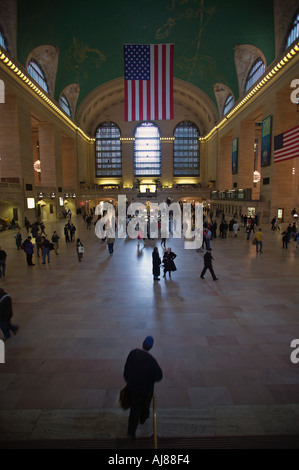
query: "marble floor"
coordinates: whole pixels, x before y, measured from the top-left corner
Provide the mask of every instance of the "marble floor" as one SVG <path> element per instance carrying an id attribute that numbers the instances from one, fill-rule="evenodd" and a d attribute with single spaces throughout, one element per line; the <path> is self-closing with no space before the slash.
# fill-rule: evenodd
<path id="1" fill-rule="evenodd" d="M 152 351 L 164 372 L 164 378 L 156 387 L 158 436 L 194 436 L 299 434 L 299 365 L 291 362 L 291 341 L 299 337 L 299 250 L 292 241 L 287 249 L 282 249 L 281 234 L 271 231 L 269 226 L 264 226 L 264 254 L 256 254 L 254 245 L 246 240 L 243 227 L 236 238 L 216 239 L 212 241 L 215 271 L 219 280 L 214 283 L 208 271 L 204 280 L 200 279 L 204 253 L 184 249 L 183 240 L 173 238 L 167 242 L 176 254 L 177 270 L 171 278 L 153 282 L 151 260 L 154 241 L 148 242 L 144 249 L 138 249 L 136 240 L 116 239 L 113 256 L 108 254 L 107 247 L 95 235 L 93 230 L 88 231 L 80 216 L 72 219 L 85 247 L 83 262 L 78 262 L 74 243 L 65 243 L 63 234 L 64 220 L 46 223 L 46 233 L 51 236 L 55 229 L 60 235 L 59 256 L 52 252 L 50 263 L 45 265 L 34 255 L 35 267 L 27 267 L 24 252 L 16 250 L 13 231 L 0 232 L 0 245 L 7 253 L 7 272 L 0 284 L 13 299 L 14 321 L 20 328 L 18 334 L 5 343 L 6 363 L 0 365 L 0 440 L 119 438 L 126 435 L 128 413 L 116 407 L 117 393 L 124 383 L 122 375 L 126 357 L 132 348 L 141 347 L 144 337 L 151 334 L 156 340 Z M 138 429 L 138 436 L 152 435 L 152 418 Z M 23 239 L 27 232 L 22 228 Z"/>

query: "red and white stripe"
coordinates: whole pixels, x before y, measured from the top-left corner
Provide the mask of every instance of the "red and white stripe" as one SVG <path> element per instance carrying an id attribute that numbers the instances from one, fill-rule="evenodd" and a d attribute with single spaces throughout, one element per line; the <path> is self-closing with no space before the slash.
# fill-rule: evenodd
<path id="1" fill-rule="evenodd" d="M 168 119 L 173 119 L 173 58 L 174 44 L 160 44 L 158 45 L 150 45 L 150 56 L 151 60 L 150 71 L 150 80 L 125 80 L 125 121 L 163 120 Z"/>
<path id="2" fill-rule="evenodd" d="M 288 131 L 283 134 L 283 148 L 274 151 L 274 162 L 279 162 L 287 160 L 294 158 L 299 157 L 299 126 L 298 126 Z"/>

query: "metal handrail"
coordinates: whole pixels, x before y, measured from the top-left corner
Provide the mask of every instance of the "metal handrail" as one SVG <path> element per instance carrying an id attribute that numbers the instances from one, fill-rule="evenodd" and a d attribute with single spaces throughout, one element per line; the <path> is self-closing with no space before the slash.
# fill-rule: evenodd
<path id="1" fill-rule="evenodd" d="M 156 397 L 154 393 L 153 398 L 153 425 L 154 443 L 154 448 L 157 449 L 157 425 L 156 408 Z"/>

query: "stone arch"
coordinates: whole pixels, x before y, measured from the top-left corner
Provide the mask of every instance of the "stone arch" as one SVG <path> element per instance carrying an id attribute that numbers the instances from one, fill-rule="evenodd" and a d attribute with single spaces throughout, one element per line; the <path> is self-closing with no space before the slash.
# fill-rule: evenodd
<path id="1" fill-rule="evenodd" d="M 64 95 L 66 97 L 70 107 L 71 111 L 71 116 L 73 119 L 76 113 L 76 109 L 78 98 L 79 98 L 80 88 L 79 84 L 74 83 L 76 84 L 71 84 L 64 88 L 60 94 L 59 98 L 59 102 L 60 102 L 60 98 Z"/>
<path id="2" fill-rule="evenodd" d="M 296 13 L 298 13 L 298 0 L 288 0 L 287 2 L 284 0 L 275 0 L 274 5 L 274 13 L 275 35 L 275 47 L 276 59 L 284 52 L 289 31 L 295 17 Z"/>
<path id="3" fill-rule="evenodd" d="M 27 58 L 26 65 L 26 70 L 29 63 L 32 59 L 36 61 L 40 64 L 45 74 L 49 88 L 49 95 L 54 99 L 55 86 L 56 78 L 58 63 L 59 49 L 53 46 L 49 45 L 38 46 L 38 47 L 31 51 Z"/>
<path id="4" fill-rule="evenodd" d="M 124 106 L 124 78 L 118 78 L 98 87 L 91 92 L 80 104 L 77 111 L 76 118 L 77 125 L 90 135 L 94 135 L 98 122 L 102 120 L 114 120 L 111 116 L 114 107 L 118 109 Z M 206 134 L 215 126 L 218 121 L 218 113 L 216 107 L 210 98 L 201 90 L 195 86 L 179 79 L 174 79 L 174 108 L 181 109 L 182 107 L 186 120 L 193 120 L 198 127 L 202 136 Z M 176 124 L 176 119 L 167 121 L 172 124 L 170 125 L 174 128 Z M 124 112 L 119 119 L 119 123 L 124 123 Z"/>
<path id="5" fill-rule="evenodd" d="M 231 89 L 222 83 L 217 83 L 215 84 L 214 85 L 214 92 L 216 99 L 218 107 L 219 117 L 223 117 L 223 113 L 225 102 L 229 95 L 232 95 L 235 103 L 235 97 Z"/>
<path id="6" fill-rule="evenodd" d="M 2 0 L 0 3 L 0 27 L 4 35 L 5 40 L 7 44 L 8 49 L 8 53 L 15 57 L 17 54 L 17 9 L 16 0 Z"/>
<path id="7" fill-rule="evenodd" d="M 235 63 L 238 80 L 239 88 L 239 97 L 243 96 L 245 92 L 246 83 L 249 72 L 252 66 L 259 58 L 263 60 L 266 69 L 267 67 L 267 62 L 265 57 L 263 53 L 257 47 L 247 44 L 242 45 L 236 45 L 234 49 L 235 51 Z"/>

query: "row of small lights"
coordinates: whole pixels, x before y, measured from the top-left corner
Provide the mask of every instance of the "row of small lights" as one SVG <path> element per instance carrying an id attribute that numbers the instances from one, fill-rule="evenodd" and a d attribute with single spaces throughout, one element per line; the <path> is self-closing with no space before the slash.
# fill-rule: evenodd
<path id="1" fill-rule="evenodd" d="M 273 78 L 275 74 L 279 72 L 299 51 L 299 41 L 271 70 L 247 95 L 242 99 L 240 103 L 233 108 L 217 126 L 216 126 L 203 138 L 200 140 L 209 140 L 213 133 L 225 124 L 229 118 L 230 118 L 258 92 Z"/>
<path id="2" fill-rule="evenodd" d="M 73 127 L 77 132 L 81 134 L 83 138 L 90 142 L 94 142 L 95 139 L 91 139 L 88 135 L 84 133 L 84 131 L 74 124 L 73 121 L 68 118 L 51 99 L 36 86 L 10 59 L 6 56 L 4 52 L 0 49 L 0 60 L 12 71 L 29 87 L 55 111 Z"/>
<path id="3" fill-rule="evenodd" d="M 135 141 L 135 139 L 133 136 L 132 138 L 128 137 L 124 137 L 122 138 L 121 136 L 120 141 L 125 142 L 130 142 Z M 175 138 L 173 137 L 160 137 L 160 141 L 171 142 L 175 140 Z"/>
<path id="4" fill-rule="evenodd" d="M 230 111 L 220 123 L 216 126 L 204 137 L 198 140 L 204 141 L 209 140 L 213 133 L 225 124 L 230 117 L 231 117 L 257 93 L 277 73 L 299 52 L 299 41 L 274 67 L 240 102 Z M 89 142 L 93 142 L 96 141 L 88 136 L 77 126 L 39 89 L 7 56 L 0 48 L 0 59 L 21 79 L 38 95 L 74 128 L 79 133 Z M 126 142 L 135 141 L 135 138 L 121 138 L 120 141 Z M 173 141 L 175 137 L 166 137 L 164 138 L 160 138 L 161 141 Z"/>

